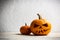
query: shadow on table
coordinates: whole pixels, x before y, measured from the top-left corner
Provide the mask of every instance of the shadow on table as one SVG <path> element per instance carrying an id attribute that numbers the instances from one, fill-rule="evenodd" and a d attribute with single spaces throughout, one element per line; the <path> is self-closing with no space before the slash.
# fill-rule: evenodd
<path id="1" fill-rule="evenodd" d="M 24 36 L 22 35 L 27 36 L 48 36 L 46 35 L 36 35 L 32 34 L 26 35 L 18 33 L 14 35 L 20 35 Z"/>

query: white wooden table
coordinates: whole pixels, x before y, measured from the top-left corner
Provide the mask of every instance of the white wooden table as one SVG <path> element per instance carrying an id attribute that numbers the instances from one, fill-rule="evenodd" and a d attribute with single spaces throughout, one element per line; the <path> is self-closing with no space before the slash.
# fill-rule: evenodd
<path id="1" fill-rule="evenodd" d="M 45 36 L 40 36 L 28 35 L 21 35 L 20 33 L 16 32 L 0 32 L 0 40 L 60 40 L 60 33 L 50 33 L 49 35 Z"/>

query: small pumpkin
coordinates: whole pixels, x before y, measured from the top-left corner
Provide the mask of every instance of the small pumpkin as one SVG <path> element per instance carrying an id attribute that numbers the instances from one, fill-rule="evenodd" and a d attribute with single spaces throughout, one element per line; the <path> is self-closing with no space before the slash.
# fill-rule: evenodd
<path id="1" fill-rule="evenodd" d="M 20 30 L 21 34 L 27 35 L 31 33 L 30 28 L 30 26 L 27 26 L 26 22 L 25 25 L 26 26 L 21 26 Z"/>
<path id="2" fill-rule="evenodd" d="M 30 28 L 32 33 L 36 35 L 47 35 L 51 30 L 51 25 L 47 20 L 43 19 L 42 18 L 39 14 L 37 14 L 39 18 L 40 19 L 36 19 L 31 22 Z"/>

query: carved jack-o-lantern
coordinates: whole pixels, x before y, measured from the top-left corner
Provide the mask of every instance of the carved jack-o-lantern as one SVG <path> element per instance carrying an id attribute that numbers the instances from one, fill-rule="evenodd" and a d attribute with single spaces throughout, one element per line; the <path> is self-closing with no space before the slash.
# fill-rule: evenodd
<path id="1" fill-rule="evenodd" d="M 33 20 L 30 26 L 31 32 L 36 35 L 46 35 L 50 32 L 51 28 L 51 24 L 48 22 L 47 21 L 47 20 L 40 18 L 42 17 L 38 14 L 37 14 L 39 17 L 39 19 L 37 19 Z"/>

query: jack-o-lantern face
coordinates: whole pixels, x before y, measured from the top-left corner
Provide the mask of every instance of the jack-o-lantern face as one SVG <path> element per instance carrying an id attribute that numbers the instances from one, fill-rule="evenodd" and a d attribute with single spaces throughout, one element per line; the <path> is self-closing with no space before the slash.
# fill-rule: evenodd
<path id="1" fill-rule="evenodd" d="M 33 20 L 30 26 L 30 28 L 33 34 L 40 35 L 46 35 L 50 32 L 51 28 L 51 24 L 48 22 L 47 21 L 47 20 L 40 18 L 41 19 L 37 19 Z"/>

